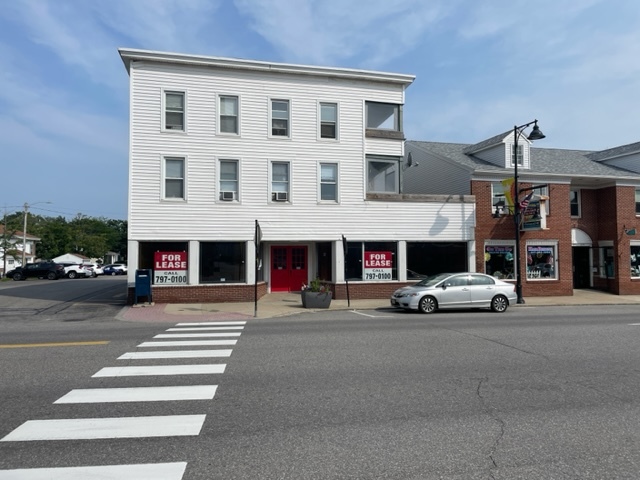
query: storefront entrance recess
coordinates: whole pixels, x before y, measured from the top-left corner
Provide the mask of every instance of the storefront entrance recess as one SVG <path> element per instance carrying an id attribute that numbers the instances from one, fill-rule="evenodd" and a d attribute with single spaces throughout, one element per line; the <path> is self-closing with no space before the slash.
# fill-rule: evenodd
<path id="1" fill-rule="evenodd" d="M 303 284 L 308 283 L 307 252 L 307 246 L 271 246 L 271 292 L 283 292 L 300 291 Z"/>

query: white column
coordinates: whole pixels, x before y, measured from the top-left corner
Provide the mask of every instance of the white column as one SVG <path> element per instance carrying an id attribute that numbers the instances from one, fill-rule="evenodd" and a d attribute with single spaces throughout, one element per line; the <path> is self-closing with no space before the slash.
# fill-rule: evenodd
<path id="1" fill-rule="evenodd" d="M 132 240 L 128 240 L 127 253 L 127 276 L 128 286 L 135 286 L 135 273 L 139 266 L 139 242 Z"/>
<path id="2" fill-rule="evenodd" d="M 255 250 L 255 244 L 253 240 L 250 240 L 245 242 L 246 254 L 245 271 L 246 283 L 250 285 L 255 284 L 256 257 Z"/>
<path id="3" fill-rule="evenodd" d="M 345 258 L 343 248 L 342 241 L 341 239 L 333 242 L 333 247 L 332 251 L 333 272 L 336 284 L 345 282 L 345 277 L 344 273 L 345 267 Z"/>
<path id="4" fill-rule="evenodd" d="M 195 240 L 191 240 L 188 244 L 188 285 L 197 285 L 199 282 L 200 260 L 200 242 Z"/>
<path id="5" fill-rule="evenodd" d="M 397 260 L 396 258 L 397 266 L 396 264 L 397 272 L 397 280 L 403 282 L 407 281 L 407 242 L 403 240 L 398 241 L 397 250 Z"/>

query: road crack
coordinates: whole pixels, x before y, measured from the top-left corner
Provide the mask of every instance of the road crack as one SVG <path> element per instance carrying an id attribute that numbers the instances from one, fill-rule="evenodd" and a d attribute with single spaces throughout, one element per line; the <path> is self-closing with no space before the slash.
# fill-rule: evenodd
<path id="1" fill-rule="evenodd" d="M 499 425 L 499 431 L 489 451 L 489 455 L 488 456 L 491 462 L 491 466 L 489 468 L 489 478 L 495 480 L 494 472 L 499 468 L 496 458 L 496 453 L 504 436 L 506 424 L 502 418 L 499 415 L 496 409 L 488 405 L 482 394 L 482 388 L 483 384 L 489 381 L 488 377 L 480 378 L 476 389 L 476 393 L 483 411 L 495 422 Z"/>

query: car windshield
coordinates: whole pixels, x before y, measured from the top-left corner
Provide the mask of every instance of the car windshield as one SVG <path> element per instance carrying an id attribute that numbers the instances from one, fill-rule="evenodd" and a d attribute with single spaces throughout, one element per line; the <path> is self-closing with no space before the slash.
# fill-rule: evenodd
<path id="1" fill-rule="evenodd" d="M 428 286 L 428 287 L 436 285 L 438 283 L 451 275 L 451 273 L 440 273 L 442 274 L 438 274 L 430 276 L 426 278 L 414 285 L 415 286 Z"/>

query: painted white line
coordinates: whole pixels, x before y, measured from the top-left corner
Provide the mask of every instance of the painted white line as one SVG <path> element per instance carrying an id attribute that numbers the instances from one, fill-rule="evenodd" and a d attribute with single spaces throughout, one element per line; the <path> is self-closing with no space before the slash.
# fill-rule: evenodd
<path id="1" fill-rule="evenodd" d="M 213 322 L 179 323 L 175 326 L 208 326 L 206 325 L 215 326 L 219 326 L 242 325 L 246 325 L 247 321 L 229 321 L 225 322 Z"/>
<path id="2" fill-rule="evenodd" d="M 633 324 L 629 324 L 627 325 L 634 326 L 639 326 L 640 324 L 640 323 L 631 323 Z"/>
<path id="3" fill-rule="evenodd" d="M 59 468 L 41 468 L 10 470 L 0 470 L 0 480 L 85 480 L 89 479 L 112 480 L 121 480 L 125 478 L 129 480 L 181 480 L 186 469 L 187 462 L 179 462 L 175 463 L 146 464 L 126 465 L 98 466 L 67 467 Z"/>
<path id="4" fill-rule="evenodd" d="M 193 338 L 216 337 L 238 337 L 242 334 L 237 332 L 233 332 L 225 333 L 218 332 L 214 333 L 199 333 L 169 334 L 160 334 L 153 337 L 158 339 L 163 338 Z"/>
<path id="5" fill-rule="evenodd" d="M 214 397 L 217 387 L 216 385 L 198 385 L 194 386 L 177 386 L 121 388 L 79 389 L 73 390 L 54 402 L 56 404 L 97 403 L 165 401 L 200 400 L 210 400 Z"/>
<path id="6" fill-rule="evenodd" d="M 113 367 L 107 367 L 102 369 L 92 376 L 92 378 L 109 377 L 142 376 L 177 375 L 200 374 L 223 374 L 226 366 L 225 364 L 206 364 L 204 365 L 180 365 L 158 366 L 135 366 Z"/>
<path id="7" fill-rule="evenodd" d="M 356 310 L 352 310 L 352 313 L 355 313 L 364 316 L 372 318 L 393 318 L 393 316 L 374 315 L 366 314 L 362 312 L 360 312 Z"/>
<path id="8" fill-rule="evenodd" d="M 230 349 L 221 349 L 217 350 L 200 350 L 178 351 L 162 351 L 128 352 L 117 358 L 120 360 L 133 360 L 156 359 L 181 358 L 207 358 L 230 357 L 232 350 Z"/>
<path id="9" fill-rule="evenodd" d="M 166 347 L 199 346 L 232 346 L 237 344 L 237 340 L 198 340 L 194 341 L 174 341 L 152 342 L 144 342 L 138 345 L 137 348 L 156 347 Z"/>
<path id="10" fill-rule="evenodd" d="M 173 416 L 160 416 L 138 417 L 43 420 L 29 420 L 3 438 L 0 442 L 19 441 L 64 440 L 159 437 L 176 436 L 197 436 L 202 428 L 206 415 L 177 415 Z"/>
<path id="11" fill-rule="evenodd" d="M 165 331 L 172 331 L 176 332 L 187 331 L 211 331 L 218 330 L 218 331 L 222 330 L 226 331 L 227 330 L 242 330 L 245 328 L 242 326 L 237 327 L 235 326 L 231 326 L 227 327 L 190 327 L 170 328 Z"/>

